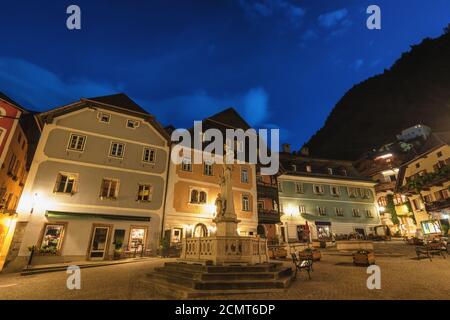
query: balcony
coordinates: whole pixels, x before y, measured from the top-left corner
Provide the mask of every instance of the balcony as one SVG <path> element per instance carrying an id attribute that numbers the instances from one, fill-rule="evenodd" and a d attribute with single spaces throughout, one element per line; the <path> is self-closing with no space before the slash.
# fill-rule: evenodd
<path id="1" fill-rule="evenodd" d="M 440 200 L 432 202 L 426 203 L 425 202 L 425 207 L 428 212 L 444 210 L 445 209 L 450 209 L 450 198 L 448 198 L 446 199 Z"/>
<path id="2" fill-rule="evenodd" d="M 258 209 L 258 222 L 261 224 L 275 224 L 280 223 L 280 214 L 278 211 L 274 210 L 262 209 Z"/>

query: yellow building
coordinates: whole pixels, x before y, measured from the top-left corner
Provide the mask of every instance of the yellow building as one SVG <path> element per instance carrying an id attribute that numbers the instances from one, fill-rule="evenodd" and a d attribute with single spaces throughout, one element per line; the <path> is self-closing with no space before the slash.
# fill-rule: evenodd
<path id="1" fill-rule="evenodd" d="M 163 226 L 163 234 L 165 239 L 170 239 L 171 246 L 177 246 L 183 237 L 200 237 L 215 234 L 215 225 L 212 220 L 215 214 L 215 201 L 220 190 L 219 182 L 222 171 L 222 164 L 212 162 L 205 160 L 198 164 L 194 163 L 195 154 L 202 155 L 201 150 L 191 149 L 182 156 L 182 164 L 176 164 L 170 161 L 167 193 Z M 256 235 L 258 221 L 257 208 L 256 173 L 255 165 L 247 163 L 235 163 L 233 167 L 232 175 L 234 202 L 234 206 L 238 217 L 241 221 L 239 225 L 239 234 L 245 236 Z M 203 120 L 202 125 L 203 130 L 214 128 L 220 130 L 225 135 L 225 129 L 241 129 L 245 130 L 250 127 L 239 115 L 235 110 L 231 108 Z"/>
<path id="2" fill-rule="evenodd" d="M 450 132 L 443 132 L 441 133 L 433 133 L 421 149 L 416 157 L 404 164 L 400 169 L 398 183 L 399 188 L 409 197 L 416 221 L 419 228 L 422 221 L 433 219 L 441 220 L 448 220 L 450 212 L 450 148 L 449 144 L 450 138 Z"/>

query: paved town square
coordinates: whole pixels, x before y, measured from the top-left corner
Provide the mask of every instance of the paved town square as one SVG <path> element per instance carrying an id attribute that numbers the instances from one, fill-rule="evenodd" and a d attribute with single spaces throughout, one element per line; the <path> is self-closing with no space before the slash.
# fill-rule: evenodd
<path id="1" fill-rule="evenodd" d="M 428 259 L 417 260 L 415 255 L 414 246 L 410 246 L 398 241 L 375 243 L 376 262 L 381 270 L 381 289 L 369 290 L 366 285 L 368 275 L 365 267 L 357 267 L 352 264 L 352 259 L 350 255 L 344 255 L 328 249 L 323 250 L 323 257 L 321 262 L 315 263 L 311 281 L 305 273 L 301 273 L 286 291 L 266 294 L 238 295 L 211 297 L 207 299 L 395 299 L 448 299 L 450 272 L 450 258 L 435 257 L 431 263 Z M 159 299 L 168 299 L 150 290 L 141 280 L 146 279 L 146 274 L 165 262 L 175 260 L 169 259 L 152 258 L 141 262 L 83 269 L 81 271 L 81 290 L 67 290 L 66 283 L 68 275 L 64 272 L 56 272 L 24 276 L 17 274 L 6 274 L 0 275 L 0 299 L 131 299 L 136 300 Z M 289 265 L 291 261 L 284 262 Z"/>

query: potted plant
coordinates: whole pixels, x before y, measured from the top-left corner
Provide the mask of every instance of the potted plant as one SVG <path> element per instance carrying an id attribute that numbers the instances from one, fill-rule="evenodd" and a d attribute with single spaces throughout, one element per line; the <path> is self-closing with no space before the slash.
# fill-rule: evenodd
<path id="1" fill-rule="evenodd" d="M 356 265 L 361 265 L 366 266 L 370 265 L 375 264 L 375 256 L 373 251 L 371 250 L 361 249 L 359 250 L 353 254 L 353 263 Z"/>

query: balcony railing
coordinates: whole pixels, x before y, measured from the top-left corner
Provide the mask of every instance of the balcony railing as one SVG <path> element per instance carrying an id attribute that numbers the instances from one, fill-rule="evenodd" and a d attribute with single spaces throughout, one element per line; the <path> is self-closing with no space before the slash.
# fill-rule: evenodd
<path id="1" fill-rule="evenodd" d="M 426 203 L 425 202 L 425 207 L 427 211 L 437 211 L 450 208 L 450 198 L 445 199 L 432 202 Z"/>
<path id="2" fill-rule="evenodd" d="M 261 224 L 275 224 L 280 223 L 280 214 L 279 212 L 275 210 L 263 209 L 258 209 L 258 222 Z"/>

